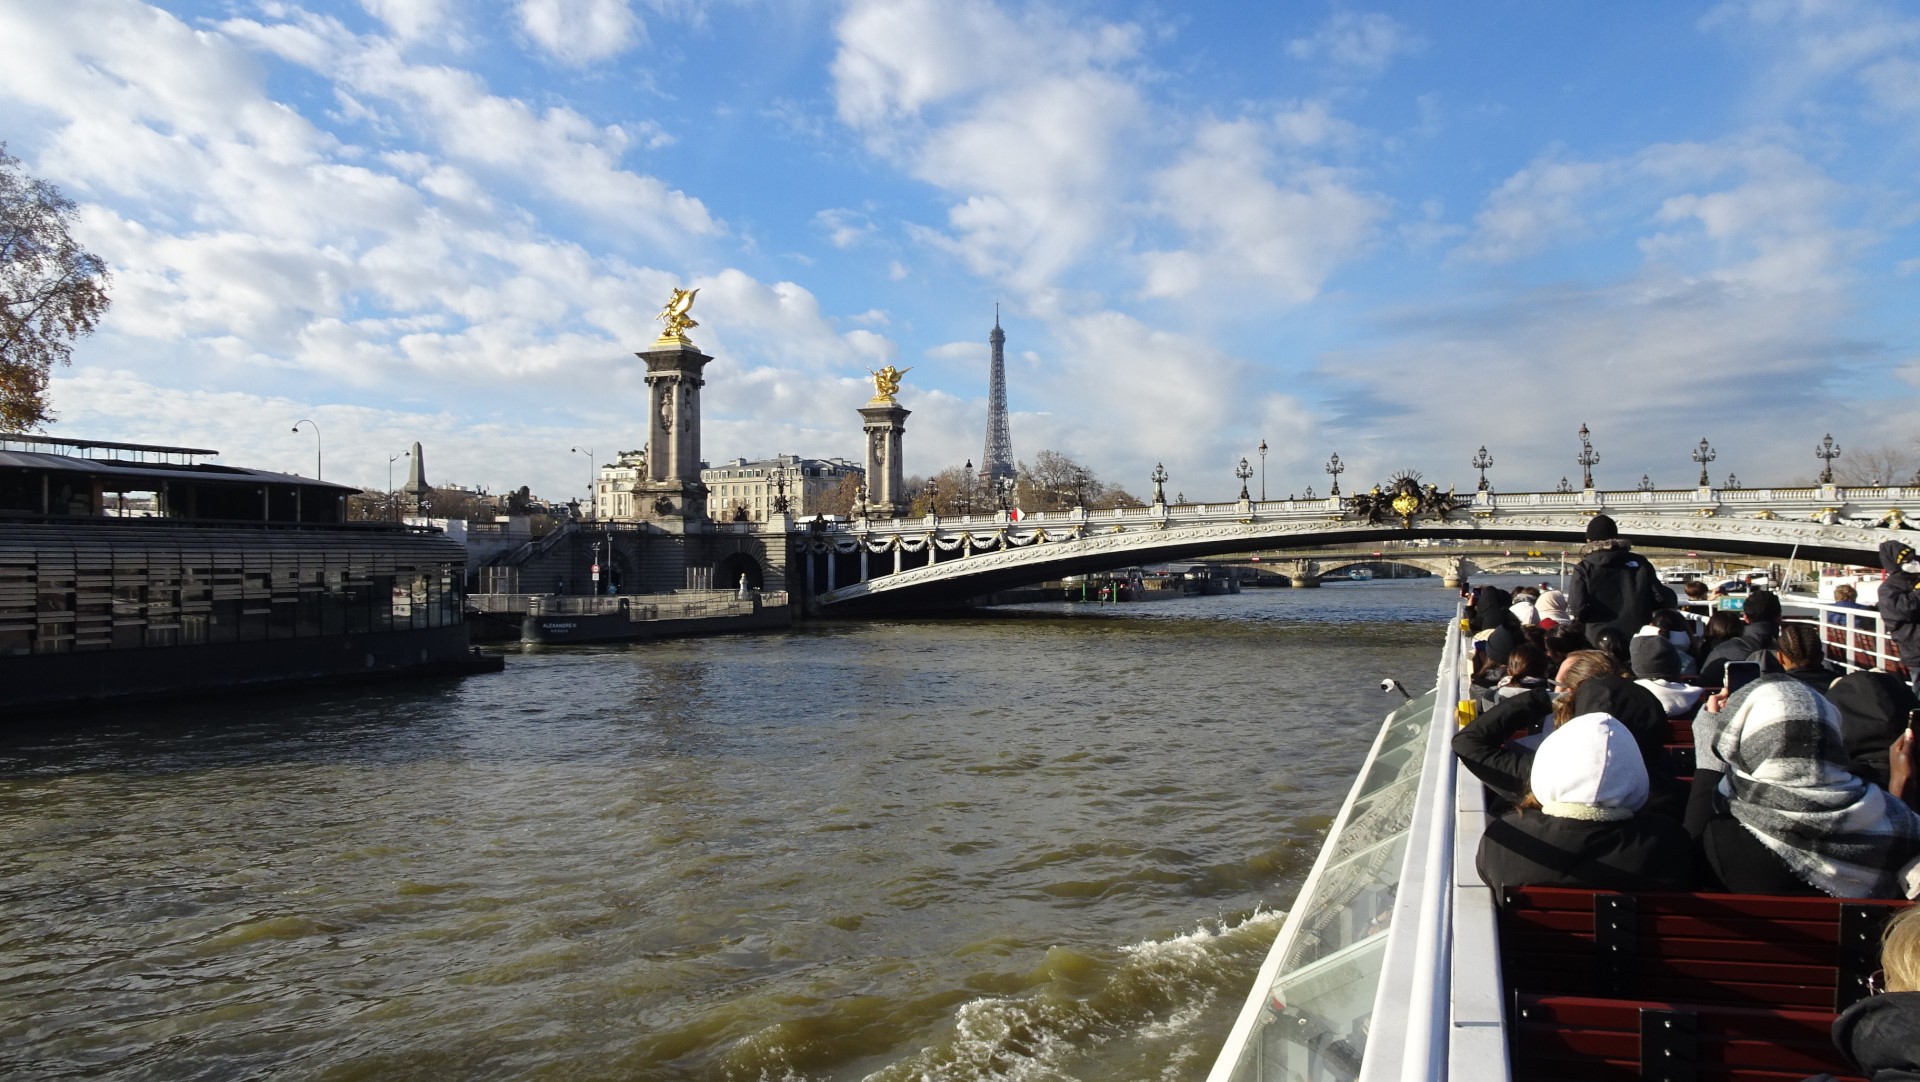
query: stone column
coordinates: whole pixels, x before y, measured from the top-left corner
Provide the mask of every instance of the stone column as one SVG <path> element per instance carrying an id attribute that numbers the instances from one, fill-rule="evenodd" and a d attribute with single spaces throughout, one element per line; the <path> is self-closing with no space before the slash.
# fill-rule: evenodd
<path id="1" fill-rule="evenodd" d="M 904 485 L 903 462 L 903 443 L 904 421 L 911 412 L 890 398 L 876 400 L 860 408 L 866 440 L 866 459 L 868 503 L 874 514 L 897 518 L 907 509 L 901 495 Z"/>
<path id="2" fill-rule="evenodd" d="M 704 385 L 702 370 L 711 359 L 683 336 L 661 337 L 647 350 L 637 354 L 647 365 L 646 383 L 649 390 L 646 478 L 635 485 L 636 517 L 683 532 L 688 522 L 702 522 L 707 516 L 707 489 L 700 479 L 701 446 L 700 388 Z"/>

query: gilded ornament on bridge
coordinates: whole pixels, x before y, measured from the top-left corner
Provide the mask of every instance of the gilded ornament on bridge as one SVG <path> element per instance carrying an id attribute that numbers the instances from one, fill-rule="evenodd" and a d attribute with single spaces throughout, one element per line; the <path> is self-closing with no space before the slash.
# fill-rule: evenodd
<path id="1" fill-rule="evenodd" d="M 902 377 L 912 369 L 899 369 L 890 364 L 877 371 L 869 370 L 874 382 L 876 392 L 870 404 L 891 403 L 900 389 Z"/>
<path id="2" fill-rule="evenodd" d="M 665 326 L 658 342 L 691 345 L 685 336 L 685 330 L 699 325 L 689 314 L 699 288 L 690 290 L 675 288 L 670 299 L 654 319 L 663 321 Z"/>
<path id="3" fill-rule="evenodd" d="M 1384 490 L 1376 484 L 1371 491 L 1351 498 L 1353 510 L 1370 524 L 1382 524 L 1390 515 L 1399 518 L 1404 529 L 1411 529 L 1415 518 L 1429 515 L 1444 521 L 1454 512 L 1465 507 L 1467 503 L 1456 496 L 1452 487 L 1442 494 L 1434 484 L 1422 485 L 1420 472 L 1411 470 L 1404 470 L 1392 476 Z"/>

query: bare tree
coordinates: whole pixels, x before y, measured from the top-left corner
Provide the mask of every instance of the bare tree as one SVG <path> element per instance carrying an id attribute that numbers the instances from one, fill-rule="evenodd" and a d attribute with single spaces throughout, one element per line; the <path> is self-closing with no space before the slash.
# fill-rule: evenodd
<path id="1" fill-rule="evenodd" d="M 69 234 L 76 206 L 52 184 L 30 177 L 0 142 L 0 430 L 28 430 L 54 419 L 45 399 L 51 367 L 70 363 L 72 339 L 92 332 L 110 303 L 106 288 L 110 280 L 104 261 L 82 248 Z"/>
<path id="2" fill-rule="evenodd" d="M 1910 440 L 1904 443 L 1889 444 L 1858 450 L 1848 448 L 1834 463 L 1835 481 L 1844 486 L 1863 486 L 1873 484 L 1902 486 L 1914 483 L 1916 471 L 1920 469 L 1920 440 Z"/>
<path id="3" fill-rule="evenodd" d="M 842 476 L 839 486 L 832 492 L 826 495 L 817 508 L 809 509 L 819 514 L 844 517 L 849 516 L 861 486 L 865 482 L 864 473 L 850 472 Z"/>

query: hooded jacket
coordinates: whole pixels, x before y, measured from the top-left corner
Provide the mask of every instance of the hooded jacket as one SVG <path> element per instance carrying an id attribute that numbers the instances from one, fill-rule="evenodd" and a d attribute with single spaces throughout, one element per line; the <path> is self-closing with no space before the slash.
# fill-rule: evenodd
<path id="1" fill-rule="evenodd" d="M 1909 684 L 1890 674 L 1873 671 L 1861 671 L 1841 677 L 1824 693 L 1840 712 L 1842 737 L 1852 773 L 1885 788 L 1889 781 L 1890 747 L 1905 728 L 1908 713 L 1920 704 Z"/>
<path id="2" fill-rule="evenodd" d="M 1837 1017 L 1832 1028 L 1833 1042 L 1847 1060 L 1872 1082 L 1920 1082 L 1920 992 L 1891 992 L 1858 1001 Z M 1806 1082 L 1833 1082 L 1831 1075 L 1821 1074 Z"/>
<path id="3" fill-rule="evenodd" d="M 1596 642 L 1599 628 L 1616 627 L 1623 636 L 1630 637 L 1660 608 L 1669 607 L 1678 601 L 1671 590 L 1659 583 L 1654 567 L 1643 557 L 1633 552 L 1624 539 L 1616 538 L 1592 542 L 1580 563 L 1574 568 L 1568 584 L 1569 608 L 1572 617 L 1581 622 L 1590 642 Z"/>
<path id="4" fill-rule="evenodd" d="M 1503 699 L 1462 728 L 1451 743 L 1463 766 L 1497 794 L 1513 803 L 1529 792 L 1534 751 L 1508 742 L 1552 715 L 1554 698 L 1544 687 Z M 1686 793 L 1673 779 L 1664 748 L 1667 726 L 1665 710 L 1652 693 L 1623 678 L 1599 675 L 1582 682 L 1574 693 L 1573 706 L 1576 714 L 1606 713 L 1624 727 L 1640 751 L 1651 782 L 1650 811 L 1678 820 L 1684 812 Z"/>
<path id="5" fill-rule="evenodd" d="M 1539 809 L 1511 811 L 1490 823 L 1481 840 L 1475 864 L 1483 880 L 1496 891 L 1509 886 L 1562 886 L 1614 890 L 1686 890 L 1691 883 L 1692 841 L 1678 822 L 1641 812 L 1648 794 L 1648 776 L 1633 738 L 1619 721 L 1602 712 L 1571 718 L 1541 742 L 1533 758 L 1530 781 Z"/>
<path id="6" fill-rule="evenodd" d="M 1771 620 L 1760 620 L 1747 623 L 1738 637 L 1720 642 L 1703 659 L 1700 669 L 1702 683 L 1709 686 L 1719 686 L 1723 683 L 1725 667 L 1728 662 L 1755 659 L 1753 655 L 1768 653 L 1773 650 L 1778 637 L 1778 623 Z"/>
<path id="7" fill-rule="evenodd" d="M 1638 685 L 1648 690 L 1660 701 L 1670 719 L 1687 715 L 1696 707 L 1705 690 L 1678 680 L 1683 667 L 1679 651 L 1658 628 L 1647 628 L 1632 640 L 1630 651 L 1631 664 Z"/>
<path id="8" fill-rule="evenodd" d="M 1882 621 L 1882 630 L 1892 639 L 1908 669 L 1920 676 L 1920 591 L 1920 575 L 1902 570 L 1902 565 L 1917 559 L 1913 549 L 1904 542 L 1896 540 L 1882 543 L 1879 550 L 1882 564 L 1887 573 L 1880 587 L 1877 609 Z"/>

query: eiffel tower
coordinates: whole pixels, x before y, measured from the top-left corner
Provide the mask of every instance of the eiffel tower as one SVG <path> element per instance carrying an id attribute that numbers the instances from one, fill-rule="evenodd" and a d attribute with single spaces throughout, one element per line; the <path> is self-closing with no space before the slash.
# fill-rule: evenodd
<path id="1" fill-rule="evenodd" d="M 1008 417 L 1004 356 L 1005 333 L 1000 326 L 996 304 L 994 326 L 989 338 L 991 349 L 990 384 L 986 440 L 980 471 L 981 480 L 990 487 L 1001 478 L 1014 478 L 1016 473 Z"/>

